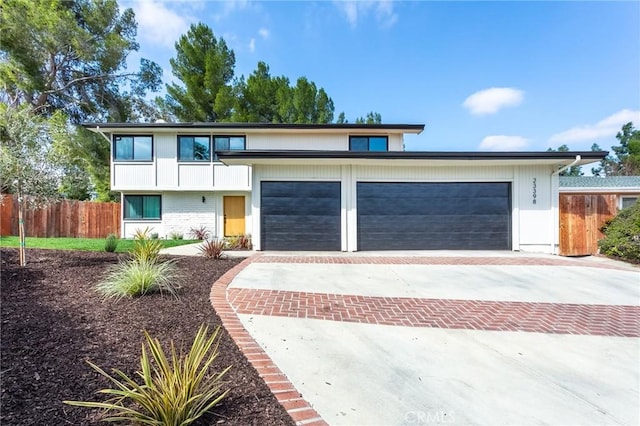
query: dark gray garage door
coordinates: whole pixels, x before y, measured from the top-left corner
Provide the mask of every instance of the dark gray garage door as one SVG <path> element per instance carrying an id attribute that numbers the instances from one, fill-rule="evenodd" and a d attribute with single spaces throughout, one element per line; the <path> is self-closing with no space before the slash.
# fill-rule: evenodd
<path id="1" fill-rule="evenodd" d="M 358 250 L 438 249 L 507 250 L 511 248 L 511 212 L 510 183 L 384 183 L 358 182 L 357 187 L 357 216 Z"/>
<path id="2" fill-rule="evenodd" d="M 263 250 L 324 250 L 337 251 L 341 250 L 340 189 L 340 182 L 261 182 L 261 241 Z"/>

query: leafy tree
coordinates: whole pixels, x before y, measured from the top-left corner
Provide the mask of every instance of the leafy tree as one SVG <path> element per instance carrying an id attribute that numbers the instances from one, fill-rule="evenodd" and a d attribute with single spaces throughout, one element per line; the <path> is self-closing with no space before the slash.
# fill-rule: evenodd
<path id="1" fill-rule="evenodd" d="M 176 45 L 176 56 L 170 60 L 173 74 L 180 81 L 166 86 L 167 94 L 164 99 L 157 97 L 156 102 L 164 116 L 182 121 L 200 121 L 204 122 L 225 121 L 271 123 L 327 123 L 333 120 L 334 105 L 332 100 L 322 88 L 318 89 L 315 84 L 302 77 L 296 81 L 296 85 L 292 87 L 288 78 L 284 76 L 273 77 L 266 62 L 258 62 L 256 69 L 246 78 L 242 76 L 234 80 L 235 55 L 222 38 L 218 40 L 211 29 L 202 22 L 191 26 L 188 32 L 180 37 Z"/>
<path id="2" fill-rule="evenodd" d="M 616 164 L 612 165 L 611 174 L 616 175 L 631 176 L 640 174 L 640 130 L 634 128 L 631 121 L 622 126 L 622 130 L 615 135 L 621 145 L 611 147 L 617 158 Z"/>
<path id="3" fill-rule="evenodd" d="M 180 80 L 181 84 L 172 83 L 166 86 L 167 94 L 164 100 L 157 100 L 162 108 L 168 111 L 181 121 L 188 121 L 211 122 L 224 120 L 230 118 L 232 103 L 229 98 L 232 94 L 229 84 L 234 76 L 235 56 L 234 51 L 228 48 L 223 38 L 217 40 L 213 32 L 205 23 L 192 24 L 187 33 L 181 36 L 175 45 L 176 51 L 176 56 L 170 60 L 173 75 Z"/>
<path id="4" fill-rule="evenodd" d="M 58 189 L 60 182 L 60 175 L 52 149 L 54 139 L 64 139 L 68 137 L 65 117 L 59 112 L 52 113 L 51 117 L 45 118 L 34 113 L 33 108 L 27 105 L 14 108 L 2 103 L 0 107 L 0 174 L 2 178 L 2 192 L 17 194 L 19 206 L 20 252 L 20 263 L 23 267 L 26 263 L 24 249 L 26 236 L 23 219 L 25 208 L 30 207 L 36 208 L 46 204 L 59 196 Z"/>
<path id="5" fill-rule="evenodd" d="M 336 123 L 339 124 L 345 124 L 349 122 L 346 120 L 345 113 L 343 112 L 341 112 L 338 117 Z"/>
<path id="6" fill-rule="evenodd" d="M 298 78 L 295 86 L 291 86 L 288 78 L 284 76 L 272 77 L 267 64 L 263 62 L 258 62 L 256 70 L 245 80 L 243 76 L 237 80 L 234 87 L 237 97 L 231 121 L 242 122 L 279 123 L 330 123 L 333 119 L 334 106 L 332 100 L 321 87 L 318 91 L 316 84 L 303 77 Z"/>
<path id="7" fill-rule="evenodd" d="M 147 90 L 159 90 L 161 70 L 158 65 L 142 58 L 139 71 L 125 72 L 127 55 L 139 49 L 135 39 L 137 25 L 131 8 L 120 11 L 116 0 L 4 0 L 2 8 L 3 16 L 3 28 L 0 34 L 0 85 L 2 101 L 12 106 L 29 104 L 36 113 L 48 116 L 59 110 L 65 113 L 74 122 L 90 119 L 102 121 L 112 118 L 133 98 L 142 98 Z"/>
<path id="8" fill-rule="evenodd" d="M 382 122 L 382 118 L 380 113 L 374 112 L 372 111 L 367 114 L 365 118 L 361 117 L 357 118 L 355 122 L 357 123 L 355 124 L 381 124 Z"/>
<path id="9" fill-rule="evenodd" d="M 67 165 L 62 168 L 62 174 L 59 186 L 58 191 L 63 198 L 84 201 L 91 199 L 92 187 L 88 173 L 80 167 L 75 165 Z"/>
<path id="10" fill-rule="evenodd" d="M 292 90 L 289 85 L 289 80 L 285 77 L 272 77 L 267 64 L 263 62 L 258 62 L 256 70 L 245 80 L 243 76 L 236 81 L 235 90 L 237 94 L 232 121 L 243 122 L 259 122 L 263 123 L 274 122 L 286 122 L 291 119 L 294 113 L 292 101 L 293 97 Z"/>
<path id="11" fill-rule="evenodd" d="M 592 173 L 597 176 L 629 176 L 640 175 L 640 130 L 634 128 L 631 121 L 622 126 L 621 131 L 617 133 L 616 137 L 621 144 L 617 146 L 612 146 L 613 155 L 609 155 L 601 161 L 598 167 L 592 168 Z M 593 144 L 591 149 L 595 151 L 602 149 L 597 144 Z"/>
<path id="12" fill-rule="evenodd" d="M 333 102 L 322 88 L 317 90 L 315 83 L 309 81 L 304 77 L 300 77 L 297 81 L 295 88 L 293 89 L 294 123 L 330 123 L 333 119 L 334 106 Z"/>
<path id="13" fill-rule="evenodd" d="M 607 156 L 606 158 L 600 161 L 599 166 L 593 167 L 591 168 L 591 172 L 593 176 L 600 177 L 604 177 L 606 173 L 608 159 L 610 159 L 610 156 Z M 597 143 L 593 143 L 591 147 L 591 151 L 602 151 L 602 149 Z"/>
<path id="14" fill-rule="evenodd" d="M 2 0 L 3 25 L 0 34 L 0 100 L 13 108 L 28 104 L 34 113 L 48 118 L 59 111 L 65 114 L 73 124 L 88 120 L 99 121 L 148 121 L 158 114 L 145 98 L 146 91 L 157 91 L 160 87 L 161 68 L 153 62 L 142 59 L 138 70 L 126 71 L 126 57 L 139 48 L 135 40 L 137 26 L 132 9 L 120 10 L 116 0 Z M 109 174 L 109 156 L 102 153 L 110 147 L 106 140 L 81 137 L 67 141 L 73 146 L 78 146 L 78 150 L 63 150 L 57 158 L 61 170 L 70 175 L 63 178 L 62 192 L 65 196 L 84 199 L 92 186 L 103 198 L 108 198 Z M 85 168 L 87 163 L 95 164 L 94 168 Z M 85 185 L 89 179 L 92 185 Z"/>
<path id="15" fill-rule="evenodd" d="M 562 176 L 583 176 L 584 174 L 582 170 L 581 166 L 572 166 L 567 169 L 563 171 L 558 175 Z M 571 150 L 569 148 L 565 143 L 556 149 L 548 148 L 546 152 L 567 152 Z"/>
<path id="16" fill-rule="evenodd" d="M 78 199 L 87 199 L 94 195 L 97 201 L 117 201 L 120 197 L 110 189 L 110 143 L 100 135 L 91 132 L 81 127 L 77 127 L 70 131 L 70 137 L 65 140 L 54 140 L 52 148 L 57 158 L 64 159 L 64 167 L 70 175 L 63 178 L 61 186 L 61 194 L 67 198 Z M 91 177 L 88 186 L 86 176 Z M 78 188 L 77 184 L 86 185 Z M 73 173 L 79 170 L 83 172 Z"/>

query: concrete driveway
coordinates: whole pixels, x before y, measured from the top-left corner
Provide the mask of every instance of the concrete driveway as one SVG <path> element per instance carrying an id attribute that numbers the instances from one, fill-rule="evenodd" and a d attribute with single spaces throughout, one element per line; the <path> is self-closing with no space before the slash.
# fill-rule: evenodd
<path id="1" fill-rule="evenodd" d="M 478 424 L 544 424 L 563 425 L 640 424 L 640 271 L 624 264 L 596 258 L 576 259 L 513 253 L 408 252 L 398 253 L 312 255 L 277 253 L 254 256 L 213 286 L 212 299 L 228 330 L 298 424 L 367 425 Z"/>

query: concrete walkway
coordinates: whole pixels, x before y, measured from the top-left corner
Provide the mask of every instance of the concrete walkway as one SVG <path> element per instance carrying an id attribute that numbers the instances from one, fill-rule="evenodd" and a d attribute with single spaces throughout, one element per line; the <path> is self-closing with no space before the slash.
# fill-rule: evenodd
<path id="1" fill-rule="evenodd" d="M 160 251 L 160 254 L 167 255 L 192 256 L 201 256 L 199 249 L 202 243 L 195 243 L 193 244 L 187 244 L 173 247 L 165 248 Z M 225 250 L 224 255 L 228 257 L 239 258 L 244 258 L 249 257 L 255 254 L 255 251 L 241 250 Z"/>
<path id="2" fill-rule="evenodd" d="M 455 424 L 640 424 L 640 276 L 638 269 L 621 263 L 595 258 L 574 259 L 503 252 L 495 253 L 430 253 L 426 255 L 369 255 L 270 253 L 249 258 L 214 285 L 211 298 L 227 329 L 298 424 L 364 425 Z"/>

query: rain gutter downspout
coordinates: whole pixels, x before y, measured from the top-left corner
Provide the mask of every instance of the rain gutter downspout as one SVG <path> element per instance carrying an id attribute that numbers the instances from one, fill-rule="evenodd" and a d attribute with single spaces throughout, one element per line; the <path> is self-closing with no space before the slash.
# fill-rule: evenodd
<path id="1" fill-rule="evenodd" d="M 96 126 L 96 132 L 98 133 L 106 140 L 111 144 L 111 142 L 112 142 L 110 138 L 106 136 L 106 134 L 101 130 L 99 126 Z"/>
<path id="2" fill-rule="evenodd" d="M 562 167 L 556 171 L 552 172 L 552 175 L 559 175 L 560 173 L 573 166 L 581 160 L 581 156 L 577 154 L 575 160 L 571 163 Z"/>
<path id="3" fill-rule="evenodd" d="M 551 205 L 553 209 L 553 223 L 552 221 L 553 230 L 552 234 L 553 236 L 553 240 L 551 244 L 551 252 L 557 255 L 556 240 L 558 241 L 558 247 L 559 245 L 559 198 L 557 201 L 558 205 L 554 204 L 553 190 L 551 190 L 550 193 L 550 199 Z M 564 166 L 557 170 L 551 173 L 551 189 L 554 187 L 553 186 L 554 176 L 559 176 L 560 173 L 568 169 L 578 163 L 581 159 L 581 155 L 576 155 L 575 159 L 569 164 Z M 556 234 L 556 228 L 558 232 Z"/>

